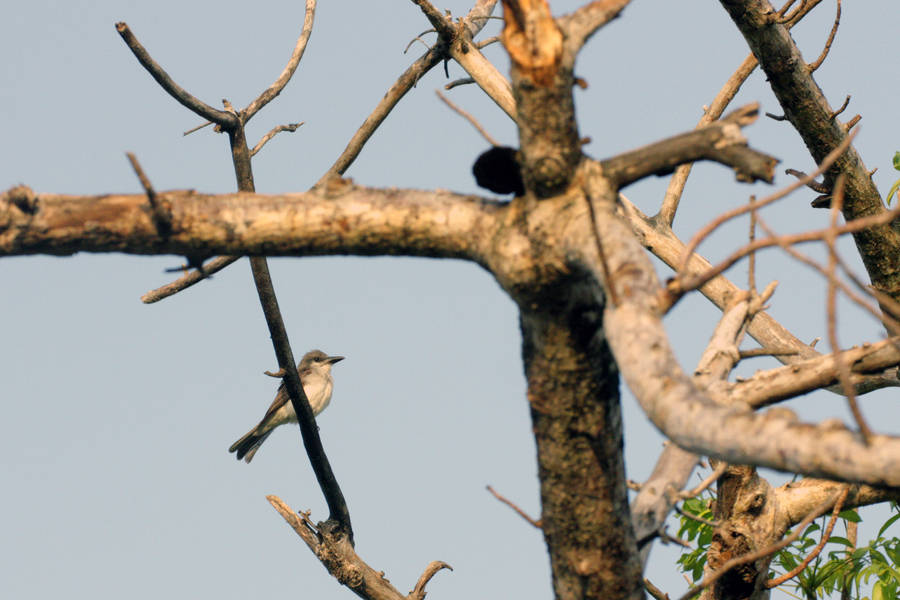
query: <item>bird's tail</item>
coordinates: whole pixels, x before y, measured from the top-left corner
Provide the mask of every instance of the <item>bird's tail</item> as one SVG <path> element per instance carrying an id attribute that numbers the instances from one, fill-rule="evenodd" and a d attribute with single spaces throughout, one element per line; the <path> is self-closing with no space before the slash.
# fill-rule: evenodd
<path id="1" fill-rule="evenodd" d="M 229 448 L 229 452 L 235 453 L 238 460 L 244 460 L 248 465 L 263 442 L 264 442 L 271 432 L 271 430 L 261 435 L 257 435 L 257 429 L 255 428 L 238 440 Z"/>

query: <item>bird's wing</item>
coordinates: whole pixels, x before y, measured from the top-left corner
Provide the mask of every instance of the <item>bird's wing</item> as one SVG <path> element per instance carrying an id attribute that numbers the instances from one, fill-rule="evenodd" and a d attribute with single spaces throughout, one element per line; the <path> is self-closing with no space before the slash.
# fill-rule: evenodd
<path id="1" fill-rule="evenodd" d="M 289 395 L 287 392 L 284 382 L 282 382 L 273 401 L 264 416 L 261 422 L 265 422 L 268 418 L 276 412 L 289 401 Z"/>

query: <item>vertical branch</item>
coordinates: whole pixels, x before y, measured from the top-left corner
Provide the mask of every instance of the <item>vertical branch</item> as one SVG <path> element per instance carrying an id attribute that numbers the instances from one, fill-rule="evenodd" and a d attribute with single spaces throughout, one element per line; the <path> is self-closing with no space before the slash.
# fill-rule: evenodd
<path id="1" fill-rule="evenodd" d="M 300 426 L 302 440 L 312 467 L 329 508 L 329 519 L 335 520 L 353 544 L 353 534 L 348 507 L 324 450 L 312 410 L 302 386 L 272 282 L 266 258 L 261 256 L 249 257 L 254 280 L 281 371 L 285 374 L 283 379 Z M 252 170 L 250 149 L 247 144 L 243 126 L 228 131 L 233 161 L 239 191 L 255 192 Z"/>
<path id="2" fill-rule="evenodd" d="M 281 370 L 285 373 L 284 382 L 299 422 L 304 445 L 329 508 L 330 519 L 335 520 L 352 545 L 353 537 L 348 508 L 324 451 L 312 411 L 300 380 L 277 301 L 265 257 L 250 257 L 254 279 Z M 124 23 L 116 24 L 117 30 L 139 61 L 166 91 L 186 107 L 216 123 L 228 134 L 238 190 L 242 192 L 255 192 L 251 161 L 251 151 L 247 143 L 244 127 L 245 121 L 281 91 L 295 70 L 309 36 L 315 1 L 308 0 L 304 28 L 288 66 L 280 78 L 247 109 L 246 118 L 236 111 L 228 101 L 224 99 L 225 111 L 219 111 L 204 104 L 175 83 L 142 46 Z M 232 261 L 230 257 L 221 257 L 224 262 Z"/>
<path id="3" fill-rule="evenodd" d="M 574 83 L 573 69 L 575 56 L 564 52 L 564 35 L 552 16 L 546 0 L 503 0 L 505 24 L 502 35 L 502 41 L 510 57 L 513 92 L 517 109 L 517 123 L 519 131 L 522 169 L 526 187 L 540 198 L 548 197 L 559 193 L 569 185 L 582 155 L 575 113 L 572 90 Z"/>
<path id="4" fill-rule="evenodd" d="M 827 310 L 827 329 L 829 342 L 838 370 L 839 380 L 852 414 L 863 437 L 868 443 L 872 436 L 872 432 L 865 420 L 858 405 L 854 388 L 852 384 L 850 368 L 841 356 L 837 333 L 836 305 L 837 287 L 836 270 L 838 259 L 836 244 L 836 232 L 837 222 L 843 203 L 843 192 L 845 176 L 839 175 L 834 188 L 832 203 L 830 225 L 826 233 L 825 240 L 829 253 L 827 268 L 827 278 L 828 282 L 826 306 Z"/>

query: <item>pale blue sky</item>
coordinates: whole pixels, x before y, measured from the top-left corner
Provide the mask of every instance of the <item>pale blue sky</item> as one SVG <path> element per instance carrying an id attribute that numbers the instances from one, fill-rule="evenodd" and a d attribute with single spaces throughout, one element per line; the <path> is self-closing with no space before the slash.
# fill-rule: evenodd
<path id="1" fill-rule="evenodd" d="M 261 374 L 276 363 L 245 259 L 183 294 L 149 307 L 139 303 L 140 294 L 169 280 L 163 269 L 180 264 L 180 257 L 82 256 L 70 258 L 32 257 L 0 260 L 0 424 L 0 516 L 0 598 L 213 598 L 282 597 L 349 598 L 263 498 L 272 493 L 321 520 L 327 515 L 295 430 L 275 433 L 250 466 L 235 461 L 226 448 L 261 417 L 278 383 Z M 543 537 L 483 490 L 489 484 L 537 516 L 537 482 L 515 307 L 486 272 L 469 263 L 398 258 L 272 259 L 275 285 L 296 356 L 313 347 L 348 357 L 336 366 L 333 403 L 319 419 L 323 440 L 348 501 L 360 554 L 406 592 L 430 560 L 445 560 L 457 570 L 438 574 L 429 587 L 429 599 L 469 597 L 548 598 L 552 592 Z M 214 106 L 224 97 L 241 107 L 279 75 L 302 24 L 303 2 L 248 5 L 229 1 L 160 2 L 35 0 L 8 5 L 0 26 L 0 190 L 22 182 L 41 192 L 92 194 L 141 191 L 123 153 L 135 151 L 156 188 L 227 192 L 235 186 L 225 138 L 208 129 L 182 138 L 200 120 L 169 98 L 141 68 L 115 32 L 114 23 L 124 19 L 149 51 L 179 83 Z M 582 135 L 593 139 L 586 152 L 601 158 L 691 128 L 722 83 L 748 53 L 744 42 L 718 2 L 636 2 L 593 39 L 576 68 L 591 87 L 576 93 Z M 402 49 L 429 24 L 411 2 L 321 2 L 308 51 L 291 85 L 250 124 L 251 143 L 277 123 L 307 121 L 296 133 L 279 135 L 254 161 L 259 192 L 303 191 L 324 172 L 393 81 L 423 48 Z M 845 3 L 843 23 L 829 59 L 816 76 L 834 106 L 854 95 L 846 114 L 863 114 L 857 146 L 882 191 L 895 179 L 889 160 L 899 147 L 896 28 L 900 11 L 895 0 Z M 488 143 L 433 95 L 446 79 L 438 67 L 401 102 L 347 174 L 360 184 L 478 191 L 468 169 Z M 804 340 L 824 336 L 823 283 L 804 268 L 771 253 L 760 258 L 760 281 L 781 280 L 771 311 Z M 719 165 L 700 165 L 689 184 L 675 228 L 686 236 L 711 216 L 772 188 L 740 185 Z M 666 321 L 687 371 L 692 369 L 718 313 L 699 297 L 682 302 Z M 662 440 L 627 393 L 624 402 L 628 475 L 638 481 L 648 476 Z M 810 170 L 812 161 L 788 125 L 764 119 L 745 131 L 753 146 L 783 159 L 782 167 Z M 449 93 L 505 144 L 517 143 L 513 123 L 476 89 L 466 86 Z M 824 224 L 828 214 L 807 207 L 814 194 L 801 191 L 766 214 L 784 232 Z M 817 56 L 835 13 L 825 2 L 795 34 L 808 58 Z M 895 391 L 865 397 L 862 406 L 878 429 L 899 434 Z M 673 595 L 686 588 L 672 563 L 677 550 L 656 547 L 647 576 Z M 876 322 L 845 309 L 840 334 L 844 345 L 880 338 Z M 842 401 L 823 393 L 793 404 L 807 419 L 846 414 Z M 666 180 L 656 179 L 627 188 L 626 194 L 647 213 L 657 208 Z M 767 112 L 781 112 L 758 72 L 739 95 L 738 104 L 759 100 Z M 720 256 L 746 232 L 741 222 L 702 246 L 707 255 Z M 437 4 L 461 16 L 469 4 L 456 0 Z M 503 51 L 495 45 L 487 53 L 506 72 Z M 555 13 L 569 11 L 577 2 L 556 2 Z M 745 264 L 728 273 L 743 284 Z M 451 79 L 463 74 L 450 64 Z"/>

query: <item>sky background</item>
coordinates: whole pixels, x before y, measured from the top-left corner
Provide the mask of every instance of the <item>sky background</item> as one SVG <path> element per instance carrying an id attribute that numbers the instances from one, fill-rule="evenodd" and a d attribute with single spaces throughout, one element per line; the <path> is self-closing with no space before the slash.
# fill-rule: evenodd
<path id="1" fill-rule="evenodd" d="M 249 467 L 227 453 L 228 446 L 261 418 L 278 384 L 261 373 L 277 367 L 246 259 L 192 289 L 150 307 L 139 302 L 141 294 L 169 281 L 180 256 L 75 255 L 0 259 L 0 598 L 147 598 L 348 597 L 264 498 L 273 493 L 319 520 L 328 516 L 295 429 L 284 428 L 271 437 Z M 406 593 L 430 560 L 445 560 L 456 570 L 438 574 L 429 586 L 429 599 L 472 597 L 547 598 L 552 595 L 547 554 L 541 534 L 484 491 L 488 483 L 533 515 L 539 515 L 538 489 L 515 306 L 488 273 L 473 264 L 443 260 L 339 257 L 272 259 L 269 264 L 296 357 L 313 347 L 348 357 L 336 367 L 333 404 L 318 418 L 323 441 L 351 510 L 359 554 Z M 242 108 L 277 77 L 290 55 L 303 20 L 303 3 L 174 2 L 32 0 L 7 5 L 0 27 L 0 190 L 23 182 L 39 193 L 139 193 L 141 189 L 123 153 L 135 152 L 156 189 L 190 188 L 216 194 L 235 190 L 227 139 L 208 128 L 183 138 L 200 120 L 165 94 L 135 60 L 113 28 L 122 19 L 179 84 L 216 107 L 224 97 Z M 692 128 L 721 85 L 749 51 L 719 3 L 634 1 L 619 19 L 594 36 L 575 68 L 591 87 L 575 91 L 581 135 L 593 138 L 585 151 L 600 159 Z M 425 50 L 417 41 L 405 56 L 404 46 L 430 25 L 413 3 L 322 1 L 306 55 L 289 87 L 250 123 L 250 144 L 276 124 L 306 121 L 295 134 L 280 134 L 253 160 L 257 190 L 264 193 L 306 191 L 330 165 L 399 74 Z M 854 95 L 845 116 L 863 115 L 856 145 L 883 193 L 895 179 L 890 159 L 900 147 L 896 35 L 900 6 L 895 0 L 844 3 L 842 25 L 829 58 L 815 75 L 833 106 Z M 469 168 L 488 144 L 433 94 L 448 81 L 437 67 L 394 110 L 347 174 L 360 184 L 486 193 L 475 186 Z M 824 282 L 806 268 L 771 251 L 760 256 L 759 282 L 781 281 L 770 312 L 803 340 L 825 337 Z M 773 186 L 737 184 L 730 170 L 709 163 L 696 167 L 674 225 L 687 238 L 715 214 L 774 190 Z M 718 311 L 700 296 L 683 300 L 665 321 L 684 367 L 690 373 L 715 324 Z M 764 118 L 744 131 L 754 147 L 782 159 L 775 185 L 790 183 L 782 168 L 813 170 L 812 160 L 789 125 Z M 628 477 L 646 479 L 663 441 L 626 390 L 623 397 Z M 504 144 L 517 145 L 514 124 L 473 85 L 448 93 Z M 808 207 L 815 193 L 802 190 L 763 213 L 782 232 L 825 226 L 829 214 Z M 834 16 L 834 4 L 825 2 L 793 33 L 808 60 L 817 57 Z M 646 575 L 674 597 L 687 587 L 673 565 L 678 550 L 656 544 Z M 895 390 L 863 397 L 862 408 L 877 430 L 900 435 Z M 883 337 L 877 322 L 842 302 L 839 335 L 843 346 Z M 790 403 L 805 419 L 849 418 L 843 400 L 822 392 Z M 647 213 L 656 212 L 667 180 L 655 178 L 629 187 L 624 193 Z M 765 112 L 782 113 L 758 71 L 745 86 L 734 105 L 760 101 Z M 723 230 L 700 248 L 708 257 L 721 257 L 747 234 L 745 220 Z M 437 5 L 461 17 L 470 4 L 448 0 Z M 506 73 L 505 53 L 496 44 L 485 52 Z M 742 367 L 743 375 L 774 364 L 758 359 Z M 862 272 L 850 241 L 843 242 L 844 256 Z M 886 513 L 869 511 L 864 537 Z M 746 262 L 727 273 L 744 286 Z M 553 2 L 555 15 L 570 11 L 578 2 Z M 464 74 L 451 62 L 451 80 Z"/>

